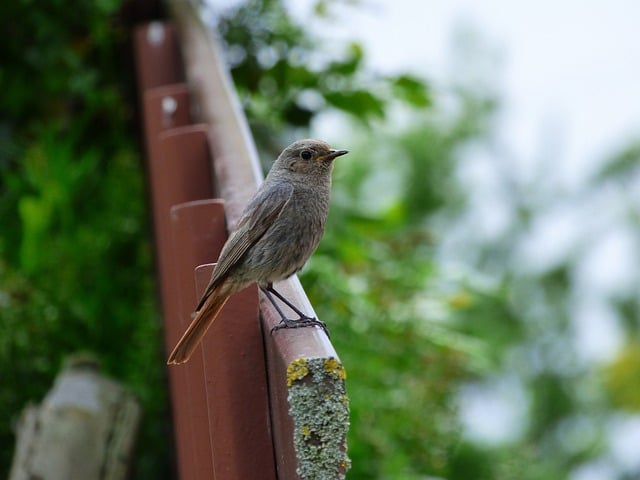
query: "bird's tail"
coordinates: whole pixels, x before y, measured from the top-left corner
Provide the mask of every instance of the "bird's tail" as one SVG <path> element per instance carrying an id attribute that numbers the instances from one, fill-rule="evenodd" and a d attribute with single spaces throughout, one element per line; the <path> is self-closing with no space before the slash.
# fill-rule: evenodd
<path id="1" fill-rule="evenodd" d="M 202 306 L 196 313 L 195 317 L 171 353 L 166 364 L 181 364 L 187 362 L 209 328 L 212 324 L 227 301 L 230 295 L 223 286 L 220 286 L 212 291 Z"/>

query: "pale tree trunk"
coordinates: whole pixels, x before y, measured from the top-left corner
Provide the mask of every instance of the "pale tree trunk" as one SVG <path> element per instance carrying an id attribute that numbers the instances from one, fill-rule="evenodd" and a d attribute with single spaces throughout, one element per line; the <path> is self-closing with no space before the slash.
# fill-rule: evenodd
<path id="1" fill-rule="evenodd" d="M 120 480 L 128 477 L 137 432 L 141 418 L 141 410 L 135 398 L 116 382 L 101 375 L 96 361 L 84 354 L 70 358 L 40 406 L 28 405 L 22 413 L 18 427 L 16 448 L 9 480 Z"/>

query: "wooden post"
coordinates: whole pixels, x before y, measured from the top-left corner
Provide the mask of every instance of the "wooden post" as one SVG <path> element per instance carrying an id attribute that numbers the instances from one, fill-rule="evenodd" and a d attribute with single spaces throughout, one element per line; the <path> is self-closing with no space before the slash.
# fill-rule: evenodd
<path id="1" fill-rule="evenodd" d="M 141 418 L 141 410 L 134 397 L 114 381 L 101 375 L 96 360 L 83 355 L 70 358 L 40 406 L 28 405 L 23 412 L 18 427 L 17 444 L 9 480 L 67 480 L 72 479 L 95 480 L 125 480 L 129 472 L 136 437 Z"/>

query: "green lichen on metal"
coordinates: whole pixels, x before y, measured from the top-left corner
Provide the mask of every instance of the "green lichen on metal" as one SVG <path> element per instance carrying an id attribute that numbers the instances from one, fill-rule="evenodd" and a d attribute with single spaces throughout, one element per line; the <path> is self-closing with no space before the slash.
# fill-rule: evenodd
<path id="1" fill-rule="evenodd" d="M 350 464 L 346 451 L 346 437 L 349 425 L 349 405 L 345 383 L 346 373 L 342 364 L 336 358 L 319 358 L 315 359 L 297 359 L 290 363 L 287 369 L 288 399 L 290 410 L 294 423 L 294 443 L 298 464 L 297 473 L 303 480 L 331 480 L 344 479 Z"/>

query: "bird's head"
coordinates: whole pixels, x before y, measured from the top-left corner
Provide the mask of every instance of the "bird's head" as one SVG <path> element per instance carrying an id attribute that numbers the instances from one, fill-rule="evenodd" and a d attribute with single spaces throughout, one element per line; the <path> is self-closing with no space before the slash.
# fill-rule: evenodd
<path id="1" fill-rule="evenodd" d="M 312 139 L 306 139 L 297 141 L 288 146 L 280 155 L 275 163 L 280 168 L 291 172 L 303 174 L 312 174 L 330 173 L 332 169 L 334 159 L 347 153 L 347 150 L 334 150 L 324 141 Z"/>

